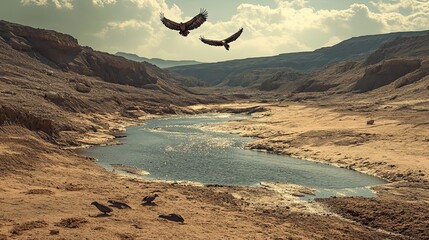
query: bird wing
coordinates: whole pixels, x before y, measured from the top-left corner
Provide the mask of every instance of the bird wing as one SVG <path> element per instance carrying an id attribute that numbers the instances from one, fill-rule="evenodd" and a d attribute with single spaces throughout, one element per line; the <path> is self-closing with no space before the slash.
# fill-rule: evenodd
<path id="1" fill-rule="evenodd" d="M 205 9 L 201 9 L 200 13 L 190 20 L 185 23 L 185 25 L 188 30 L 192 30 L 197 28 L 203 24 L 207 19 L 208 15 L 208 13 Z"/>
<path id="2" fill-rule="evenodd" d="M 122 206 L 126 208 L 130 208 L 131 210 L 131 208 L 128 204 L 124 203 L 120 203 L 121 205 Z"/>
<path id="3" fill-rule="evenodd" d="M 113 210 L 111 208 L 101 204 L 97 204 L 96 207 L 102 212 L 112 212 Z"/>
<path id="4" fill-rule="evenodd" d="M 166 18 L 162 12 L 160 15 L 161 22 L 168 28 L 174 30 L 180 30 L 180 24 L 171 20 Z"/>
<path id="5" fill-rule="evenodd" d="M 241 35 L 243 31 L 243 28 L 241 28 L 241 29 L 229 37 L 224 40 L 225 42 L 229 43 L 236 40 Z"/>
<path id="6" fill-rule="evenodd" d="M 223 46 L 223 45 L 222 41 L 221 41 L 206 39 L 204 37 L 200 36 L 200 39 L 203 43 L 214 46 Z"/>
<path id="7" fill-rule="evenodd" d="M 147 196 L 143 198 L 143 201 L 150 202 L 156 199 L 155 198 L 154 196 Z"/>
<path id="8" fill-rule="evenodd" d="M 121 202 L 111 200 L 107 201 L 112 204 L 109 206 L 120 208 L 131 208 L 128 204 Z"/>

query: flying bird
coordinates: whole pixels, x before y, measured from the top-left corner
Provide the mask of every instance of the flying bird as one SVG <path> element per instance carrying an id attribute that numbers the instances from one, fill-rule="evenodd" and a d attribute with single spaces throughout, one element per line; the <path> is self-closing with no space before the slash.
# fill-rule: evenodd
<path id="1" fill-rule="evenodd" d="M 224 46 L 226 50 L 229 50 L 230 47 L 229 44 L 230 43 L 236 40 L 242 34 L 243 30 L 243 28 L 240 28 L 239 31 L 238 31 L 229 37 L 223 40 L 213 40 L 207 39 L 202 36 L 200 36 L 200 39 L 203 43 L 214 46 Z"/>
<path id="2" fill-rule="evenodd" d="M 109 213 L 113 211 L 112 209 L 106 206 L 95 201 L 91 203 L 91 205 L 95 205 L 99 211 L 103 212 L 102 213 L 107 215 L 107 213 Z"/>
<path id="3" fill-rule="evenodd" d="M 170 29 L 179 31 L 179 34 L 186 37 L 189 33 L 189 30 L 191 30 L 195 29 L 199 27 L 206 21 L 208 16 L 208 12 L 204 9 L 201 9 L 199 14 L 190 20 L 184 23 L 182 22 L 178 23 L 166 18 L 162 12 L 160 15 L 161 21 L 166 27 Z"/>

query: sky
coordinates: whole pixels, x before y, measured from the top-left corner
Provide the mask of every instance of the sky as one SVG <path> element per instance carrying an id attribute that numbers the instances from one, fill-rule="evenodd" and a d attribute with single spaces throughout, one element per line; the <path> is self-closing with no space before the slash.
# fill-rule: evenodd
<path id="1" fill-rule="evenodd" d="M 119 51 L 133 53 L 143 57 L 176 60 L 195 60 L 205 62 L 211 62 L 252 57 L 277 55 L 283 53 L 315 50 L 321 47 L 330 46 L 352 37 L 366 35 L 402 31 L 429 30 L 429 0 L 258 0 L 239 1 L 235 0 L 218 0 L 214 1 L 200 0 L 1 0 L 0 19 L 39 28 L 50 29 L 71 35 L 77 39 L 81 45 L 89 46 L 96 50 L 114 53 Z M 167 18 L 180 22 L 189 20 L 199 12 L 201 7 L 208 10 L 208 21 L 185 37 L 181 36 L 178 32 L 166 28 L 160 21 L 159 15 L 162 11 Z M 199 39 L 200 35 L 210 39 L 223 39 L 233 34 L 242 26 L 244 31 L 240 38 L 231 44 L 231 48 L 228 52 L 222 47 L 205 46 Z"/>

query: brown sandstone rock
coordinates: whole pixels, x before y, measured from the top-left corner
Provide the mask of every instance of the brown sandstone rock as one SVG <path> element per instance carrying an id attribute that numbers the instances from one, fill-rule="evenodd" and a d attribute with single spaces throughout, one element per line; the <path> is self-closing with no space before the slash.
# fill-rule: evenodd
<path id="1" fill-rule="evenodd" d="M 415 82 L 420 80 L 425 77 L 429 75 L 429 61 L 426 60 L 421 63 L 421 67 L 416 71 L 412 73 L 408 74 L 403 77 L 402 77 L 395 81 L 395 88 L 399 88 Z"/>
<path id="2" fill-rule="evenodd" d="M 45 96 L 45 98 L 53 102 L 59 102 L 63 101 L 63 97 L 58 93 L 57 92 L 49 91 L 50 92 L 46 92 L 44 96 Z"/>
<path id="3" fill-rule="evenodd" d="M 29 51 L 33 48 L 25 42 L 14 38 L 11 38 L 8 42 L 9 45 L 13 48 L 20 51 Z"/>
<path id="4" fill-rule="evenodd" d="M 17 24 L 9 23 L 5 21 L 0 21 L 0 37 L 4 38 L 10 46 L 17 50 L 25 52 L 31 51 L 30 56 L 43 56 L 47 64 L 52 65 L 64 71 L 72 71 L 83 75 L 99 77 L 104 81 L 141 87 L 147 84 L 156 84 L 158 80 L 164 76 L 157 67 L 149 64 L 136 62 L 120 57 L 109 54 L 96 51 L 88 47 L 81 47 L 76 39 L 68 35 L 49 30 L 37 29 Z"/>
<path id="5" fill-rule="evenodd" d="M 421 61 L 417 59 L 407 60 L 409 59 L 402 59 L 392 59 L 381 62 L 381 63 L 367 68 L 363 77 L 357 81 L 354 90 L 361 92 L 367 92 L 386 85 L 391 83 L 397 79 L 406 75 L 409 73 L 413 72 L 421 67 Z"/>
<path id="6" fill-rule="evenodd" d="M 29 113 L 22 109 L 15 108 L 4 106 L 0 106 L 0 125 L 12 124 L 16 124 L 21 125 L 32 131 L 42 131 L 47 134 L 52 135 L 55 131 L 54 132 L 55 127 L 51 119 L 47 119 L 41 116 Z"/>
<path id="7" fill-rule="evenodd" d="M 83 93 L 89 93 L 91 90 L 92 89 L 88 86 L 82 83 L 76 83 L 75 87 L 76 91 Z"/>

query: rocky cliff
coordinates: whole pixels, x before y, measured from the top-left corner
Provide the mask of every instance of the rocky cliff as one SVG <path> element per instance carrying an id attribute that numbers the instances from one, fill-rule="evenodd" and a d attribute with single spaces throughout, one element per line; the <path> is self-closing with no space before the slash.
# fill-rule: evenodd
<path id="1" fill-rule="evenodd" d="M 187 81 L 182 75 L 179 80 L 167 72 L 147 63 L 139 63 L 116 56 L 92 50 L 91 48 L 79 46 L 77 40 L 70 36 L 52 31 L 28 27 L 6 22 L 0 20 L 0 126 L 9 125 L 17 125 L 35 132 L 51 141 L 67 144 L 67 139 L 62 136 L 69 134 L 79 134 L 106 128 L 99 119 L 99 115 L 113 114 L 120 116 L 135 118 L 148 114 L 180 113 L 189 111 L 183 106 L 200 103 L 217 102 L 223 100 L 208 94 L 200 94 L 183 86 L 179 81 Z"/>
<path id="2" fill-rule="evenodd" d="M 366 58 L 358 61 L 343 61 L 328 66 L 323 69 L 302 76 L 297 80 L 291 81 L 286 78 L 281 78 L 277 80 L 279 87 L 275 90 L 280 93 L 285 93 L 306 94 L 310 93 L 322 95 L 364 93 L 369 94 L 372 100 L 393 98 L 406 100 L 415 99 L 429 99 L 429 43 L 429 35 L 423 35 L 417 37 L 401 38 L 382 46 L 371 54 Z"/>
<path id="3" fill-rule="evenodd" d="M 365 69 L 365 73 L 356 83 L 353 89 L 361 92 L 365 92 L 370 91 L 389 84 L 400 78 L 405 76 L 419 69 L 422 71 L 426 71 L 426 69 L 420 69 L 422 66 L 422 60 L 418 59 L 397 59 L 390 59 L 374 65 L 370 66 Z M 416 79 L 412 81 L 410 79 L 410 83 L 414 81 L 420 79 Z M 427 66 L 424 67 L 427 68 Z"/>
<path id="4" fill-rule="evenodd" d="M 405 37 L 401 37 L 394 40 L 395 41 L 388 42 L 383 45 L 378 49 L 370 55 L 367 58 L 364 63 L 366 65 L 376 64 L 384 59 L 395 57 L 420 57 L 429 56 L 429 32 L 426 34 L 421 36 Z"/>
<path id="5" fill-rule="evenodd" d="M 0 21 L 0 38 L 14 49 L 25 53 L 29 56 L 35 58 L 52 67 L 64 71 L 69 71 L 88 76 L 98 77 L 107 82 L 131 85 L 132 86 L 141 87 L 147 84 L 155 84 L 160 78 L 165 78 L 166 74 L 153 65 L 144 63 L 140 63 L 105 53 L 99 52 L 87 47 L 81 47 L 76 39 L 68 35 L 48 30 L 33 28 L 3 21 Z"/>

